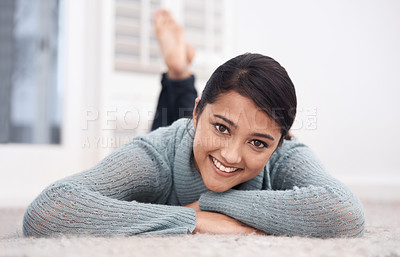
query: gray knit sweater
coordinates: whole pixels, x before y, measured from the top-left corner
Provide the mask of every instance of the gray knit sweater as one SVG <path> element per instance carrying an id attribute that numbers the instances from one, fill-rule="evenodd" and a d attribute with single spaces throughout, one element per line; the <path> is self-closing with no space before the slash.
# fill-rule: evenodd
<path id="1" fill-rule="evenodd" d="M 60 234 L 86 234 L 102 236 L 123 235 L 180 234 L 192 232 L 196 225 L 196 213 L 193 209 L 183 206 L 199 200 L 200 210 L 222 213 L 269 234 L 278 235 L 321 237 L 363 236 L 365 221 L 362 205 L 356 196 L 347 188 L 327 173 L 320 162 L 308 147 L 296 140 L 285 141 L 271 157 L 263 171 L 255 178 L 223 193 L 210 192 L 205 186 L 192 161 L 193 129 L 192 123 L 186 119 L 180 119 L 170 126 L 133 139 L 112 153 L 93 168 L 55 182 L 45 189 L 27 208 L 23 222 L 23 231 L 26 236 L 52 236 Z"/>

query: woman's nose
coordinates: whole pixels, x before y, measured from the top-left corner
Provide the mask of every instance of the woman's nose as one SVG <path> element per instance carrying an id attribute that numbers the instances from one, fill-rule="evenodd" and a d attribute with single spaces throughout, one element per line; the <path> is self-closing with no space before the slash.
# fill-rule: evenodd
<path id="1" fill-rule="evenodd" d="M 241 162 L 242 158 L 241 148 L 239 144 L 237 143 L 233 143 L 235 144 L 229 144 L 222 149 L 221 151 L 221 155 L 224 159 L 225 162 L 226 160 L 226 164 L 237 164 Z"/>

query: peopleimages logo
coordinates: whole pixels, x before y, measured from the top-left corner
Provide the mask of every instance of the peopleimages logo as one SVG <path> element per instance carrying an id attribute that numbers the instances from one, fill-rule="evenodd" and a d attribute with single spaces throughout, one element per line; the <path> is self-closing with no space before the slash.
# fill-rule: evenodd
<path id="1" fill-rule="evenodd" d="M 117 148 L 125 143 L 135 136 L 144 135 L 149 132 L 154 119 L 154 112 L 145 109 L 132 106 L 113 106 L 101 109 L 90 106 L 81 111 L 81 122 L 80 129 L 84 131 L 81 143 L 81 147 L 86 149 L 95 148 Z"/>
<path id="2" fill-rule="evenodd" d="M 318 108 L 315 107 L 311 108 L 303 108 L 297 109 L 297 110 L 296 118 L 291 128 L 291 131 L 295 132 L 297 130 L 317 130 L 317 125 L 318 121 L 317 116 L 317 109 Z"/>
<path id="3" fill-rule="evenodd" d="M 140 117 L 144 115 L 138 109 L 133 107 L 126 106 L 124 107 L 112 107 L 106 108 L 100 111 L 94 107 L 89 107 L 83 112 L 81 129 L 88 130 L 90 126 L 95 126 L 101 130 L 112 130 L 119 129 L 130 130 L 134 130 L 138 128 L 142 118 Z M 147 121 L 153 121 L 154 112 L 148 112 Z"/>
<path id="4" fill-rule="evenodd" d="M 114 135 L 112 136 L 89 136 L 85 137 L 82 143 L 82 148 L 86 149 L 95 148 L 117 148 L 121 146 L 130 140 L 133 137 L 127 136 L 118 136 Z"/>
<path id="5" fill-rule="evenodd" d="M 117 148 L 125 143 L 134 137 L 149 134 L 155 116 L 154 111 L 136 108 L 131 106 L 115 107 L 100 109 L 93 107 L 87 107 L 82 113 L 81 129 L 90 133 L 93 131 L 93 134 L 86 135 L 82 140 L 82 148 Z M 296 118 L 291 128 L 292 133 L 296 136 L 296 131 L 313 131 L 318 129 L 318 111 L 316 107 L 309 107 L 307 108 L 298 108 L 296 111 Z M 165 107 L 161 112 L 157 114 L 161 119 L 161 126 L 167 126 L 167 119 L 168 111 Z M 245 114 L 246 110 L 239 114 L 239 118 L 253 119 Z M 187 115 L 192 112 L 186 110 L 178 112 Z M 229 116 L 229 108 L 223 114 Z M 263 129 L 256 124 L 256 129 Z M 279 116 L 275 116 L 275 119 L 279 119 Z M 277 113 L 282 110 L 276 110 Z"/>

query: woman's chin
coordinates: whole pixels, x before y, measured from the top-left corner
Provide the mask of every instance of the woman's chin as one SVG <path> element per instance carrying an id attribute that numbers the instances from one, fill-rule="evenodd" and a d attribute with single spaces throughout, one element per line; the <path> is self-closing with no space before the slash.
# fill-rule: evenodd
<path id="1" fill-rule="evenodd" d="M 230 187 L 229 187 L 222 185 L 211 185 L 205 184 L 207 188 L 211 191 L 218 193 L 221 193 L 226 191 L 232 188 Z"/>

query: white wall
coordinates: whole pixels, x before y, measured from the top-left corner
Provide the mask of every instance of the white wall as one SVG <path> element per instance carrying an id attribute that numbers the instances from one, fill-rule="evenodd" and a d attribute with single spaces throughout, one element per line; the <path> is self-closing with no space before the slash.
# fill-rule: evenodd
<path id="1" fill-rule="evenodd" d="M 289 1 L 237 0 L 237 14 L 235 28 L 235 45 L 236 53 L 249 52 L 260 52 L 276 59 L 286 68 L 296 86 L 299 105 L 299 119 L 294 134 L 314 149 L 332 174 L 348 183 L 387 183 L 400 185 L 400 157 L 398 159 L 400 139 L 397 134 L 400 130 L 400 75 L 400 2 L 395 0 L 373 1 L 354 0 L 318 1 L 309 0 L 299 1 L 293 0 Z M 317 125 L 316 129 L 299 128 L 301 124 L 305 125 L 309 110 L 316 110 Z"/>

